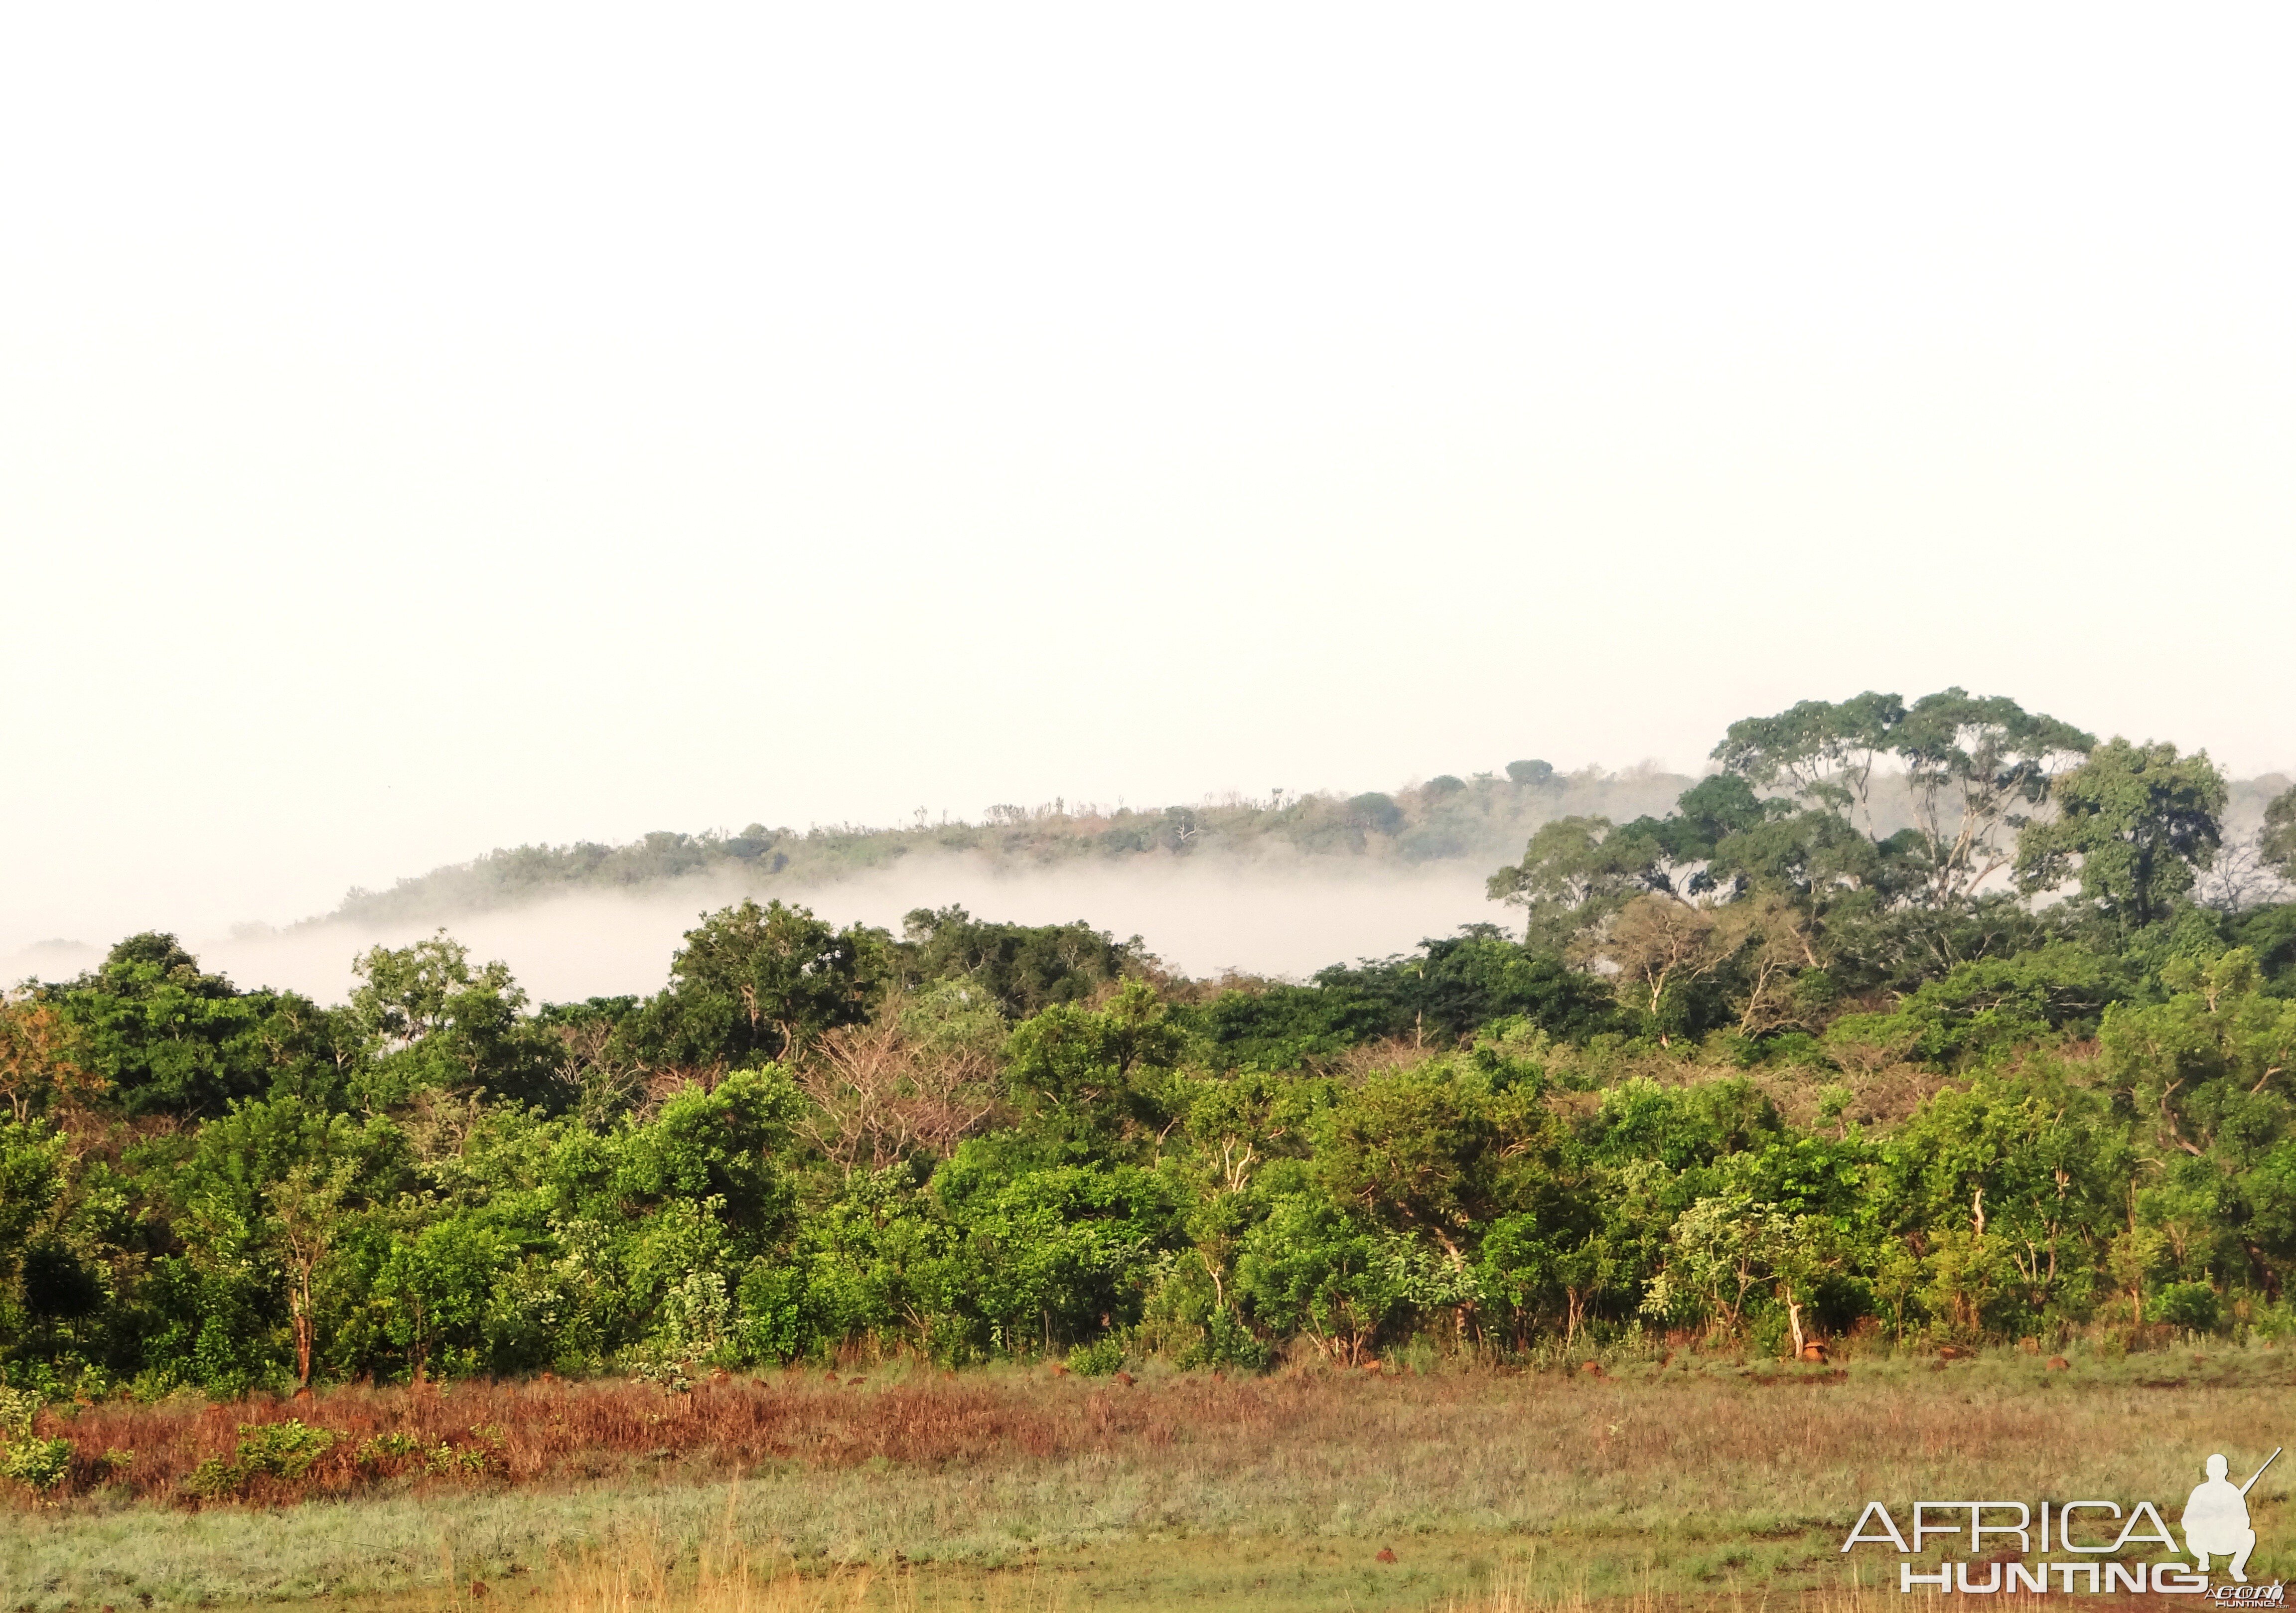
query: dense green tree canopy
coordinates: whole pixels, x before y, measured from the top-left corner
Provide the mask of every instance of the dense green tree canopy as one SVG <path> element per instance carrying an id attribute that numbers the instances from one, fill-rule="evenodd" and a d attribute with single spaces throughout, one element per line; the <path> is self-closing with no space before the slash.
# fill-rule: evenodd
<path id="1" fill-rule="evenodd" d="M 1836 813 L 1886 847 L 1874 825 L 1876 767 L 1890 764 L 1905 779 L 1913 806 L 1913 833 L 1895 852 L 1915 862 L 1926 901 L 1940 908 L 1969 898 L 2012 855 L 2002 833 L 2022 827 L 2024 810 L 2046 800 L 2054 774 L 2095 746 L 2094 736 L 2054 718 L 2029 712 L 2005 697 L 1973 697 L 1956 686 L 1906 704 L 1898 695 L 1867 692 L 1839 703 L 1807 700 L 1777 716 L 1734 723 L 1712 755 L 1726 769 L 1759 787 L 1784 789 L 1806 804 Z"/>
<path id="2" fill-rule="evenodd" d="M 1259 1371 L 1290 1352 L 1352 1363 L 1396 1349 L 1525 1355 L 1669 1333 L 1730 1349 L 1784 1355 L 1809 1337 L 1963 1341 L 2093 1331 L 2125 1345 L 2226 1330 L 2296 1335 L 2296 902 L 2196 905 L 2194 879 L 2224 834 L 2226 789 L 2205 757 L 2089 736 L 2006 702 L 1949 691 L 1911 702 L 1875 693 L 1734 725 L 1708 778 L 1662 816 L 1557 815 L 1490 888 L 1526 910 L 1524 932 L 1472 923 L 1397 956 L 1332 964 L 1306 981 L 1190 980 L 1086 923 L 1032 927 L 920 909 L 898 938 L 777 902 L 705 914 L 652 995 L 543 1006 L 447 936 L 367 952 L 343 1007 L 234 986 L 163 934 L 131 936 L 87 973 L 0 999 L 0 1377 L 47 1396 L 285 1388 L 299 1382 L 537 1371 L 641 1373 L 674 1387 L 705 1368 L 919 1352 L 946 1363 L 1072 1353 L 1080 1371 L 1154 1352 L 1181 1365 Z M 1514 781 L 1447 778 L 1389 801 L 1402 836 L 1509 792 L 1562 789 L 1529 766 Z M 1335 805 L 1332 833 L 1384 835 L 1377 801 Z M 2266 823 L 2267 851 L 2291 821 L 2285 796 Z"/>
<path id="3" fill-rule="evenodd" d="M 839 931 L 802 907 L 747 900 L 705 918 L 673 958 L 671 987 L 665 999 L 664 1028 L 676 1051 L 699 1061 L 714 1047 L 737 1059 L 788 1055 L 825 1030 L 864 1019 L 890 968 L 889 941 L 882 932 L 857 927 Z"/>
<path id="4" fill-rule="evenodd" d="M 1054 1003 L 1081 1001 L 1129 974 L 1140 974 L 1152 962 L 1137 937 L 1120 944 L 1081 921 L 1062 925 L 1029 926 L 978 921 L 961 906 L 911 911 L 904 921 L 905 950 L 898 967 L 916 979 L 955 982 L 981 991 L 1007 1019 L 1024 1018 Z"/>
<path id="5" fill-rule="evenodd" d="M 290 993 L 240 992 L 223 976 L 204 972 L 172 935 L 145 932 L 119 942 L 95 970 L 42 993 L 72 1027 L 78 1056 L 130 1113 L 218 1114 L 233 1100 L 254 1096 L 279 1086 L 331 1085 L 342 1061 L 344 1032 L 339 1018 Z"/>
<path id="6" fill-rule="evenodd" d="M 2141 927 L 2168 916 L 2176 900 L 2186 895 L 2221 843 L 2219 819 L 2228 794 L 2223 778 L 2203 753 L 2180 759 L 2173 743 L 2136 746 L 2117 737 L 2054 782 L 2054 819 L 2026 825 L 2019 836 L 2017 870 L 2020 888 L 2030 893 L 2054 888 L 2077 874 L 2081 898 L 2120 923 Z"/>

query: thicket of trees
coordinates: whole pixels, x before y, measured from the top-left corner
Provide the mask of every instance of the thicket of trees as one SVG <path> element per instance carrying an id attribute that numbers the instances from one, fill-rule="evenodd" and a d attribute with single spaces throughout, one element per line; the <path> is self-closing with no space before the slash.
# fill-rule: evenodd
<path id="1" fill-rule="evenodd" d="M 2225 782 L 2204 755 L 2094 736 L 2010 702 L 1949 691 L 1910 702 L 1874 693 L 1736 724 L 1673 810 L 1622 823 L 1577 814 L 1542 825 L 1490 888 L 1524 915 L 1294 984 L 1185 980 L 1088 924 L 1028 928 L 919 910 L 898 936 L 748 901 L 702 919 L 656 995 L 540 1006 L 447 937 L 365 954 L 346 1004 L 235 988 L 163 935 L 133 936 L 76 980 L 27 984 L 0 1011 L 0 1368 L 10 1384 L 47 1395 L 556 1370 L 678 1375 L 708 1366 L 907 1350 L 949 1362 L 1058 1352 L 1091 1371 L 1138 1353 L 1248 1370 L 1299 1349 L 1350 1361 L 1399 1347 L 1535 1352 L 1643 1327 L 1784 1350 L 1808 1335 L 1968 1339 L 2087 1329 L 2286 1329 L 2296 1217 L 2296 790 L 2275 802 L 2254 846 L 2224 846 Z M 1873 795 L 1903 774 L 1911 822 L 1876 823 Z"/>

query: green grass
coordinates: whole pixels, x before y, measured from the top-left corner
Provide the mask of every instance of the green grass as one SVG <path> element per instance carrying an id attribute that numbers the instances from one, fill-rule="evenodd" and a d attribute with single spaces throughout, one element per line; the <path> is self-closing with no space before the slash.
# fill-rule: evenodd
<path id="1" fill-rule="evenodd" d="M 935 1385 L 793 1388 L 814 1427 L 841 1416 L 848 1435 L 834 1462 L 790 1455 L 720 1479 L 716 1452 L 690 1449 L 605 1482 L 400 1482 L 346 1500 L 192 1511 L 94 1496 L 0 1519 L 0 1609 L 189 1605 L 257 1601 L 340 1607 L 363 1597 L 426 1608 L 477 1577 L 503 1599 L 548 1603 L 569 1563 L 689 1562 L 703 1544 L 822 1576 L 872 1572 L 871 1606 L 920 1586 L 926 1604 L 1266 1609 L 1423 1607 L 1481 1591 L 1497 1576 L 1546 1599 L 1722 1598 L 1839 1583 L 1840 1543 L 1866 1498 L 2147 1496 L 2174 1513 L 2209 1451 L 2226 1450 L 2242 1468 L 2288 1437 L 2296 1352 L 2217 1350 L 2105 1360 L 2079 1357 L 2064 1375 L 2011 1353 L 1937 1370 L 1927 1361 L 1851 1361 L 1845 1375 L 1715 1361 L 1616 1363 L 1610 1377 L 1474 1371 L 1374 1380 L 1308 1374 L 1246 1383 L 1152 1376 L 1133 1389 L 996 1372 L 945 1387 L 952 1404 L 977 1421 L 985 1388 L 1027 1437 L 913 1462 L 857 1455 L 879 1423 L 931 1417 Z M 2251 1499 L 2261 1540 L 2251 1576 L 2296 1568 L 2285 1459 Z"/>

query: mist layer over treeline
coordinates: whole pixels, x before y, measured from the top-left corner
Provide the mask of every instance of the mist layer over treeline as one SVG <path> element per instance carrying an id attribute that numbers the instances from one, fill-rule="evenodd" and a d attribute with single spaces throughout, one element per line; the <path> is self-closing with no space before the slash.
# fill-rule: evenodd
<path id="1" fill-rule="evenodd" d="M 752 897 L 797 903 L 835 923 L 898 930 L 906 914 L 920 907 L 962 906 L 976 913 L 1032 925 L 1067 923 L 1089 915 L 1093 928 L 1135 938 L 1175 972 L 1209 978 L 1230 971 L 1302 979 L 1336 957 L 1383 956 L 1489 914 L 1483 864 L 1464 861 L 1406 868 L 1334 862 L 1304 869 L 1203 855 L 1151 868 L 1094 864 L 1018 868 L 979 857 L 915 856 L 886 868 L 816 885 L 782 885 L 762 891 L 737 878 L 699 874 L 660 884 L 562 890 L 529 901 L 428 919 L 326 920 L 278 929 L 250 923 L 220 938 L 184 937 L 204 962 L 242 982 L 293 990 L 323 1003 L 341 1003 L 357 984 L 352 961 L 374 946 L 406 946 L 444 928 L 482 957 L 504 960 L 537 999 L 560 1001 L 657 991 L 666 980 L 681 938 L 703 913 Z M 68 977 L 101 961 L 102 945 L 49 946 L 0 956 L 0 979 Z"/>
<path id="2" fill-rule="evenodd" d="M 657 989 L 681 937 L 701 913 L 750 896 L 800 902 L 838 921 L 897 929 L 908 911 L 953 905 L 1034 925 L 1091 917 L 1096 927 L 1142 938 L 1168 966 L 1195 976 L 1231 970 L 1301 978 L 1336 957 L 1387 954 L 1484 916 L 1487 864 L 1519 847 L 1529 827 L 1563 812 L 1598 812 L 1627 818 L 1664 808 L 1690 780 L 1652 768 L 1558 774 L 1543 762 L 1519 762 L 1505 773 L 1435 780 L 1393 791 L 1226 798 L 1184 807 L 1102 811 L 1066 802 L 991 808 L 978 823 L 744 829 L 741 833 L 659 831 L 630 842 L 509 847 L 401 880 L 384 892 L 352 890 L 333 913 L 294 924 L 240 923 L 229 934 L 194 938 L 201 956 L 237 978 L 340 1003 L 352 987 L 351 959 L 373 945 L 405 946 L 444 925 L 484 955 L 509 960 L 537 995 L 562 999 Z M 74 972 L 98 960 L 102 946 L 81 941 L 0 952 L 0 980 Z"/>
<path id="3" fill-rule="evenodd" d="M 2204 754 L 2115 738 L 1956 688 L 1910 701 L 1874 692 L 1733 724 L 1704 777 L 1658 812 L 1550 815 L 1482 876 L 1489 921 L 1296 982 L 1190 975 L 1090 922 L 1021 924 L 944 905 L 876 926 L 743 897 L 687 928 L 660 990 L 537 1005 L 511 970 L 444 935 L 364 952 L 343 1004 L 234 984 L 167 934 L 129 936 L 78 975 L 30 984 L 0 1003 L 0 1374 L 34 1397 L 538 1371 L 638 1372 L 676 1388 L 706 1367 L 922 1356 L 949 1364 L 1059 1355 L 1081 1371 L 1158 1356 L 1183 1368 L 1464 1353 L 1521 1360 L 1659 1341 L 1779 1355 L 2022 1337 L 2142 1349 L 2187 1337 L 2296 1331 L 2296 789 L 2233 831 L 2234 791 Z M 36 1487 L 95 1482 L 20 1417 L 0 1430 L 8 1470 Z M 215 1499 L 261 1476 L 218 1465 Z"/>
<path id="4" fill-rule="evenodd" d="M 745 829 L 740 835 L 660 831 L 626 844 L 516 847 L 399 881 L 387 892 L 352 891 L 332 914 L 282 928 L 251 922 L 195 942 L 203 959 L 232 976 L 339 1003 L 355 986 L 351 960 L 373 945 L 406 946 L 444 925 L 481 956 L 506 959 L 537 997 L 561 1001 L 658 989 L 682 937 L 700 913 L 751 896 L 800 903 L 837 922 L 898 929 L 909 911 L 952 905 L 1033 926 L 1089 918 L 1095 927 L 1141 940 L 1167 967 L 1196 978 L 1232 972 L 1302 980 L 1335 959 L 1384 956 L 1493 915 L 1484 889 L 1491 863 L 1517 855 L 1530 832 L 1554 820 L 1597 817 L 1626 823 L 1663 813 L 1697 780 L 1652 767 L 1559 773 L 1539 761 L 1520 761 L 1501 771 L 1437 778 L 1384 792 L 1233 798 L 1189 806 L 1103 812 L 1064 802 L 994 809 L 979 823 L 887 828 Z M 2253 868 L 2252 842 L 2267 803 L 2290 785 L 2277 775 L 2228 783 L 2219 880 Z M 98 960 L 102 946 L 51 945 L 0 956 L 0 978 L 69 974 Z M 1873 823 L 1885 834 L 1910 828 L 1917 806 L 1905 774 L 1883 765 L 1868 784 Z"/>
<path id="5" fill-rule="evenodd" d="M 885 875 L 909 863 L 1011 873 L 1072 868 L 1156 869 L 1194 862 L 1324 872 L 1343 863 L 1395 870 L 1486 861 L 1512 854 L 1534 828 L 1557 818 L 1585 815 L 1625 820 L 1664 812 L 1695 779 L 1648 766 L 1616 773 L 1591 767 L 1566 774 L 1533 758 L 1509 763 L 1504 772 L 1444 774 L 1388 792 L 1234 795 L 1189 806 L 1114 809 L 1066 802 L 991 806 L 978 822 L 951 821 L 879 828 L 845 824 L 795 830 L 750 823 L 737 833 L 656 831 L 633 842 L 518 846 L 400 880 L 385 892 L 353 888 L 328 920 L 370 925 L 440 921 L 581 891 L 649 889 L 674 885 L 756 894 L 816 890 L 842 880 Z M 1883 766 L 1871 790 L 1873 823 L 1890 833 L 1913 824 L 1915 805 L 1906 777 Z M 2236 833 L 2254 831 L 2267 800 L 2290 785 L 2285 777 L 2232 782 L 2226 817 Z"/>
<path id="6" fill-rule="evenodd" d="M 1663 809 L 1689 781 L 1650 767 L 1620 774 L 1593 768 L 1561 774 L 1542 760 L 1512 762 L 1505 772 L 1440 776 L 1390 792 L 1238 795 L 1188 806 L 1110 808 L 1069 802 L 990 806 L 977 822 L 947 821 L 878 828 L 845 824 L 796 830 L 751 823 L 737 833 L 659 831 L 623 845 L 519 846 L 400 880 L 388 891 L 352 890 L 331 918 L 366 922 L 432 920 L 534 901 L 571 890 L 627 890 L 683 882 L 766 894 L 885 873 L 906 863 L 970 864 L 1004 872 L 1063 868 L 1150 868 L 1194 860 L 1288 866 L 1361 861 L 1402 868 L 1505 856 L 1538 823 L 1575 812 L 1630 816 Z"/>

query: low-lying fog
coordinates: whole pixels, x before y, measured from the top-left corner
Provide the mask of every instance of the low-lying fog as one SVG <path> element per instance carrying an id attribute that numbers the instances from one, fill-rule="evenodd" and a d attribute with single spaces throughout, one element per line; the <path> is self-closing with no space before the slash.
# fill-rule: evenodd
<path id="1" fill-rule="evenodd" d="M 1229 970 L 1300 978 L 1332 962 L 1391 954 L 1474 921 L 1512 922 L 1512 912 L 1484 897 L 1481 863 L 1409 869 L 1333 866 L 1309 870 L 1207 860 L 1128 871 L 1101 867 L 1010 872 L 972 859 L 909 860 L 885 873 L 778 894 L 840 923 L 865 922 L 898 929 L 903 914 L 920 906 L 963 905 L 982 919 L 1031 923 L 1083 920 L 1121 938 L 1137 933 L 1168 966 L 1197 977 Z M 480 958 L 503 958 L 536 1002 L 658 990 L 681 938 L 702 913 L 740 898 L 739 888 L 695 881 L 630 895 L 581 894 L 521 907 L 465 914 L 444 926 Z M 324 1002 L 340 1001 L 351 985 L 351 957 L 375 943 L 399 945 L 430 933 L 436 924 L 361 926 L 332 921 L 276 931 L 243 927 L 229 937 L 181 936 L 203 963 L 242 985 L 293 988 Z M 71 946 L 53 943 L 0 955 L 0 981 L 64 978 L 96 962 L 115 936 Z"/>
<path id="2" fill-rule="evenodd" d="M 909 910 L 961 905 L 980 919 L 1036 924 L 1082 920 L 1120 938 L 1137 934 L 1168 967 L 1198 978 L 1230 970 L 1299 979 L 1328 964 L 1389 955 L 1477 921 L 1513 925 L 1518 913 L 1484 897 L 1484 880 L 1500 853 L 1414 865 L 1365 857 L 1292 857 L 1271 847 L 1250 857 L 1210 854 L 1026 869 L 979 856 L 908 856 L 880 873 L 756 891 L 720 878 L 651 885 L 627 895 L 596 891 L 447 919 L 443 925 L 480 959 L 503 958 L 537 1003 L 658 990 L 682 936 L 704 913 L 752 893 L 803 904 L 835 923 L 867 922 L 896 930 Z M 176 921 L 176 934 L 205 963 L 242 985 L 293 988 L 325 1003 L 341 1000 L 352 984 L 351 958 L 373 944 L 401 945 L 430 933 L 439 922 L 314 921 L 282 929 L 242 924 L 220 936 Z M 2284 884 L 2260 871 L 2254 844 L 2266 803 L 2291 787 L 2286 774 L 2233 781 L 2224 819 L 2224 850 L 2201 884 L 2204 899 L 2227 882 L 2247 881 L 2250 899 L 2286 899 Z M 24 946 L 0 937 L 0 987 L 32 978 L 62 980 L 95 963 L 125 930 Z M 1876 782 L 1876 815 L 1884 832 L 1911 820 L 1884 782 Z M 1664 802 L 1601 801 L 1620 818 L 1636 810 L 1664 811 Z M 139 928 L 170 928 L 165 901 Z"/>

